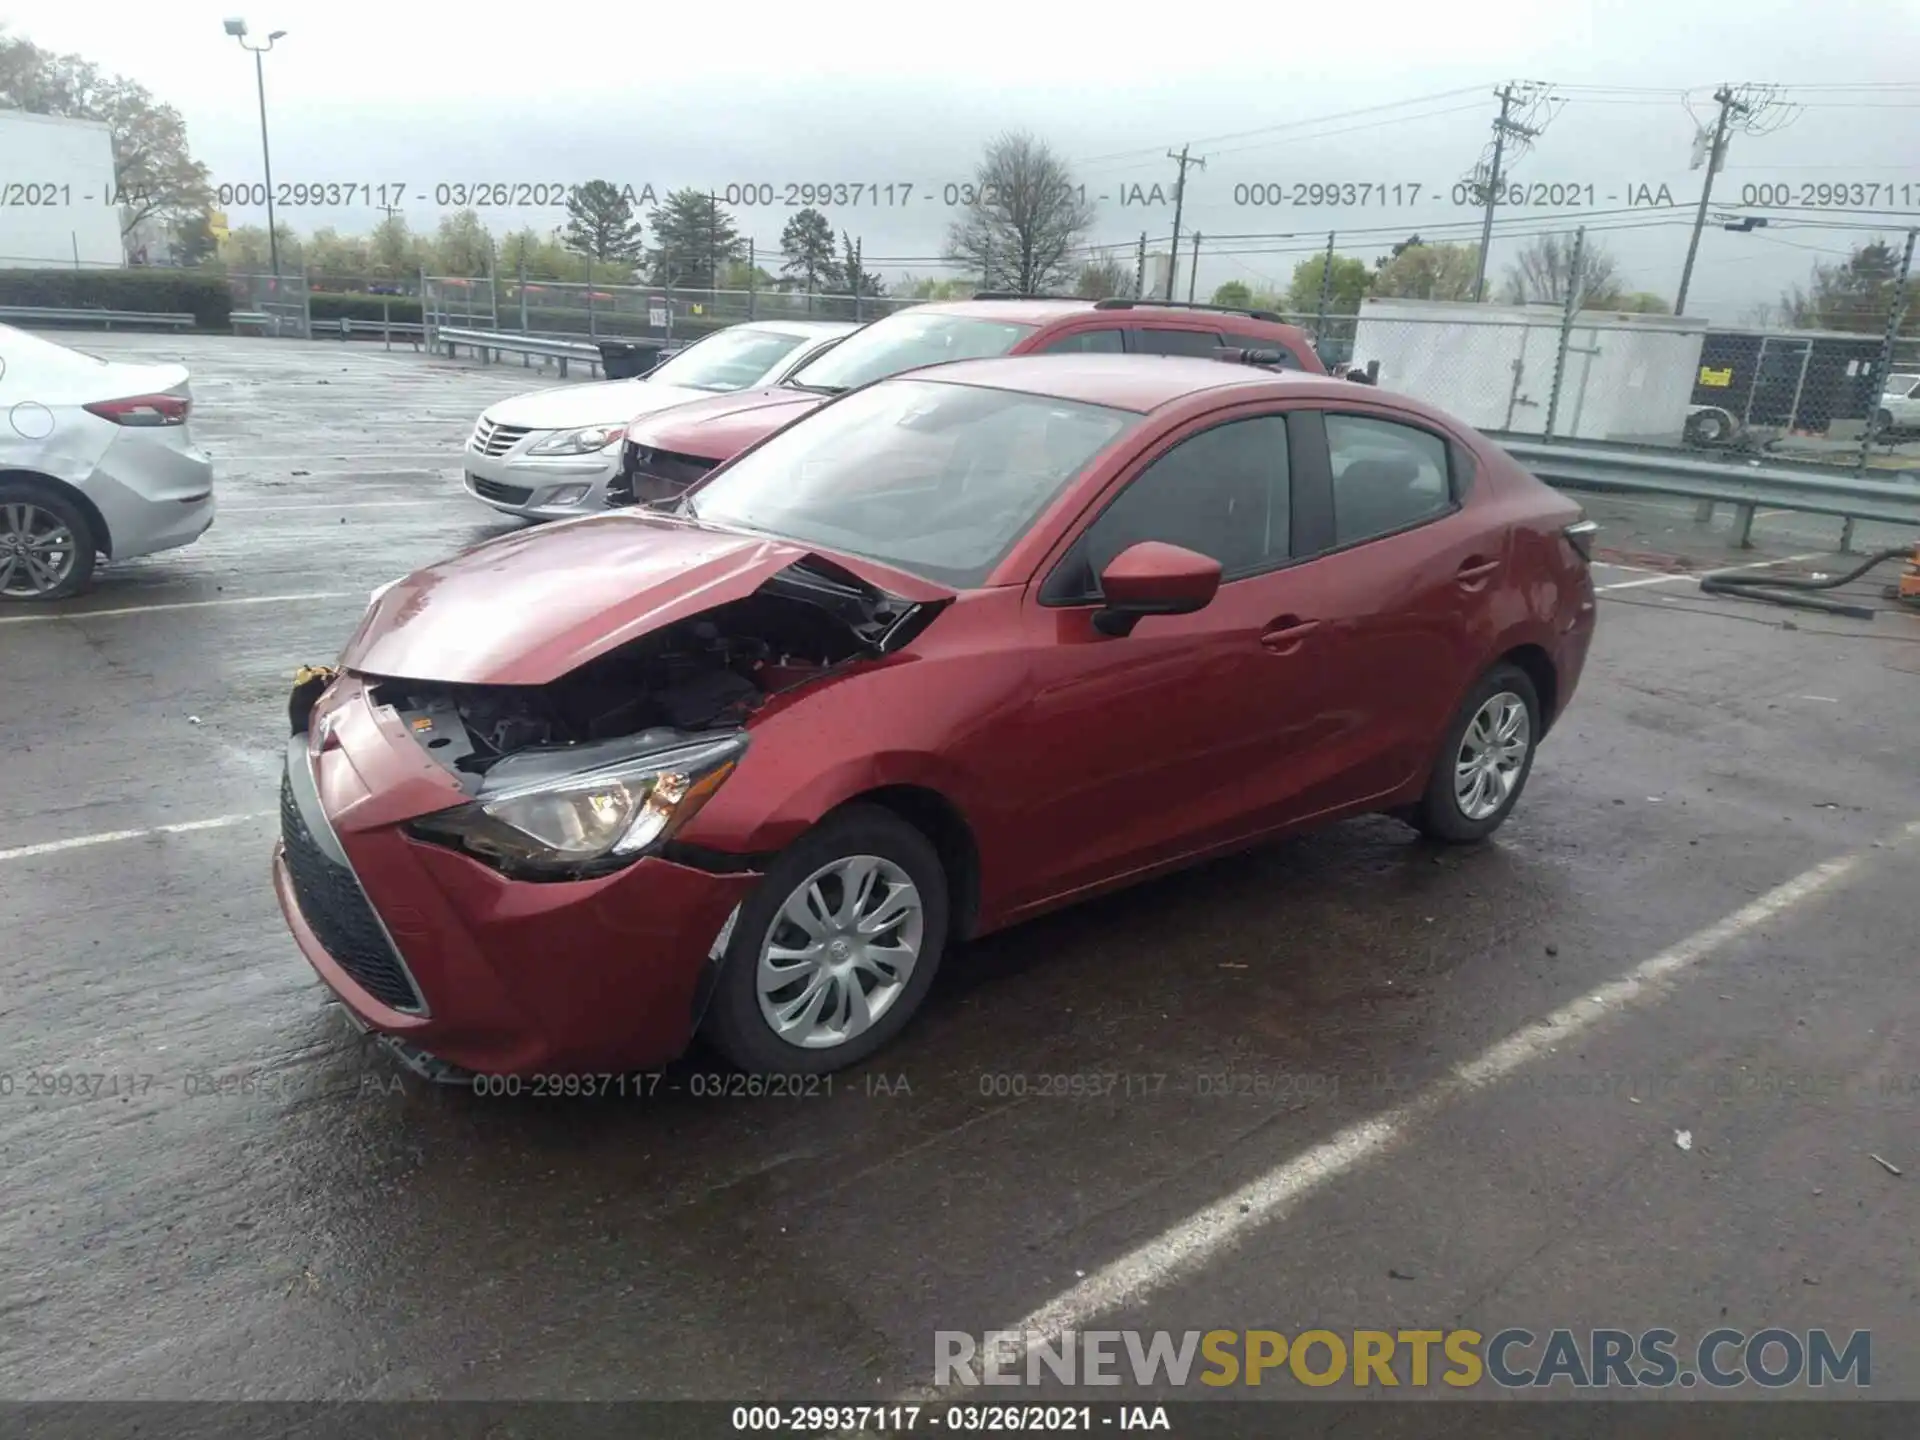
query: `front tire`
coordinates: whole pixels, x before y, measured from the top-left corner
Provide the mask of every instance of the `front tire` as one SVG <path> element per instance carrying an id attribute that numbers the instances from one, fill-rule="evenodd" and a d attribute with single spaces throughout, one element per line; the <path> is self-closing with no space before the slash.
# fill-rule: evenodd
<path id="1" fill-rule="evenodd" d="M 728 1062 L 749 1073 L 824 1074 L 858 1063 L 886 1045 L 908 1024 L 933 983 L 948 935 L 948 883 L 937 853 L 923 833 L 884 807 L 857 805 L 831 816 L 781 854 L 741 909 L 701 1033 Z"/>
<path id="2" fill-rule="evenodd" d="M 0 601 L 49 602 L 68 598 L 88 587 L 95 568 L 96 537 L 86 513 L 71 500 L 46 486 L 16 481 L 0 482 Z"/>
<path id="3" fill-rule="evenodd" d="M 1413 816 L 1414 826 L 1430 839 L 1453 844 L 1478 843 L 1499 828 L 1518 801 L 1531 769 L 1542 724 L 1538 695 L 1532 680 L 1518 667 L 1503 663 L 1490 670 L 1468 695 L 1450 725 L 1424 795 Z"/>

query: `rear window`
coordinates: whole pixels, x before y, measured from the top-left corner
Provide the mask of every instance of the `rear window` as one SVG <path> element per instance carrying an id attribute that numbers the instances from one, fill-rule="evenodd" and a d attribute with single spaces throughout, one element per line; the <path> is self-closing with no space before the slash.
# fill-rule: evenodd
<path id="1" fill-rule="evenodd" d="M 796 372 L 789 383 L 837 394 L 915 368 L 960 360 L 1005 356 L 1037 326 L 982 318 L 904 311 L 871 324 Z"/>

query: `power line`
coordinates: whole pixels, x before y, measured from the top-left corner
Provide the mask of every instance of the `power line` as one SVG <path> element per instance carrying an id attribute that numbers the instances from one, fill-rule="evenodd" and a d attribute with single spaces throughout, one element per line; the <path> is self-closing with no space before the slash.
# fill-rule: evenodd
<path id="1" fill-rule="evenodd" d="M 1200 138 L 1189 143 L 1208 145 L 1311 126 L 1329 122 L 1415 106 L 1476 93 L 1481 88 L 1476 85 L 1454 90 L 1302 120 L 1283 122 L 1250 130 Z M 1148 153 L 1144 148 L 1079 159 L 1072 163 L 1083 166 L 1092 165 L 1115 159 L 1127 159 Z"/>

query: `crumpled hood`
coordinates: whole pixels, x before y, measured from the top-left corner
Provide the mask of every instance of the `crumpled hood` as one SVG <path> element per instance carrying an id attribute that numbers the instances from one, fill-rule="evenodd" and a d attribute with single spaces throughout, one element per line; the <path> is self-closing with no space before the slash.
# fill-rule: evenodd
<path id="1" fill-rule="evenodd" d="M 670 413 L 642 419 L 629 428 L 628 441 L 635 445 L 719 461 L 728 460 L 773 431 L 821 406 L 829 397 L 781 385 L 717 396 L 674 408 Z"/>
<path id="2" fill-rule="evenodd" d="M 341 667 L 365 674 L 463 684 L 542 685 L 643 634 L 751 594 L 766 581 L 801 560 L 824 561 L 903 604 L 948 600 L 955 592 L 873 563 L 783 540 L 707 529 L 668 518 L 626 512 L 571 521 L 502 536 L 407 576 L 379 594 L 341 654 Z"/>
<path id="3" fill-rule="evenodd" d="M 601 425 L 622 426 L 637 415 L 715 397 L 712 391 L 649 382 L 637 378 L 559 386 L 510 398 L 488 408 L 484 416 L 493 423 L 539 430 L 559 430 Z"/>

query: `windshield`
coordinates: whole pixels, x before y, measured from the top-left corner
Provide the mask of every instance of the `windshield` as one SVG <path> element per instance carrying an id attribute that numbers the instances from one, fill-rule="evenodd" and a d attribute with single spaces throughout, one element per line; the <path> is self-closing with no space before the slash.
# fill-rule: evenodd
<path id="1" fill-rule="evenodd" d="M 1920 375 L 1912 374 L 1894 374 L 1889 376 L 1884 388 L 1885 393 L 1905 396 L 1916 384 L 1920 384 Z"/>
<path id="2" fill-rule="evenodd" d="M 734 327 L 706 337 L 651 371 L 645 378 L 650 382 L 721 392 L 738 390 L 769 382 L 769 372 L 806 342 L 805 337 L 749 327 Z"/>
<path id="3" fill-rule="evenodd" d="M 978 587 L 1051 500 L 1104 448 L 1141 418 L 1130 412 L 1016 392 L 925 380 L 898 378 L 852 395 L 781 431 L 688 495 L 682 508 L 696 519 L 753 530 L 877 560 L 956 588 Z"/>
<path id="4" fill-rule="evenodd" d="M 873 323 L 806 365 L 791 378 L 791 383 L 838 393 L 908 370 L 947 361 L 1003 356 L 1037 327 L 994 320 L 906 311 Z"/>

